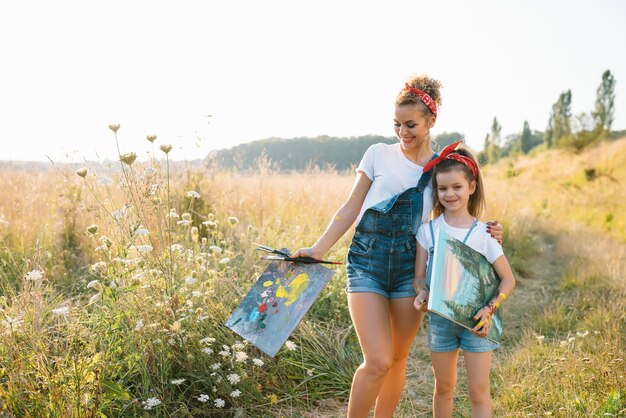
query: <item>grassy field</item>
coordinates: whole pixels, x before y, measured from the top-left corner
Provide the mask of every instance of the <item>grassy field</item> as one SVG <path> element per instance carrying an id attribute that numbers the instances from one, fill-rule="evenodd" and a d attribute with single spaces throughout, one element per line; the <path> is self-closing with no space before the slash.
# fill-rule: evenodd
<path id="1" fill-rule="evenodd" d="M 0 228 L 0 416 L 116 417 L 121 416 L 197 417 L 202 416 L 341 416 L 360 353 L 345 304 L 345 269 L 341 267 L 289 341 L 272 360 L 221 325 L 266 265 L 255 253 L 253 242 L 295 248 L 313 243 L 350 190 L 354 174 L 333 172 L 274 173 L 270 163 L 262 160 L 254 172 L 238 173 L 168 164 L 165 153 L 151 161 L 107 166 L 72 167 L 52 165 L 46 170 L 28 171 L 5 164 L 0 171 Z M 503 161 L 485 170 L 489 212 L 485 218 L 498 219 L 505 225 L 505 251 L 515 271 L 519 284 L 504 308 L 505 340 L 492 369 L 492 390 L 496 416 L 624 416 L 626 409 L 625 373 L 626 219 L 626 139 L 601 144 L 580 154 L 552 150 Z M 409 363 L 408 385 L 397 416 L 429 416 L 432 381 L 424 332 L 419 333 Z M 456 398 L 456 416 L 469 416 L 469 401 L 462 372 Z M 349 240 L 347 235 L 329 253 L 327 258 L 343 260 Z"/>

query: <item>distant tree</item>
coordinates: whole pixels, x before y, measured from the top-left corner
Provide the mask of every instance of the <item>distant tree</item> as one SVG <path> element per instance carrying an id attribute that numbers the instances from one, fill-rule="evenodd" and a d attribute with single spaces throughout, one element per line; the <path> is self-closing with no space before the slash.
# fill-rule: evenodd
<path id="1" fill-rule="evenodd" d="M 572 94 L 570 89 L 561 93 L 558 100 L 553 106 L 552 144 L 558 146 L 561 139 L 571 135 L 571 112 Z"/>
<path id="2" fill-rule="evenodd" d="M 501 153 L 500 143 L 501 141 L 501 133 L 502 127 L 498 122 L 496 117 L 494 117 L 491 128 L 491 132 L 489 138 L 489 146 L 487 150 L 487 161 L 490 163 L 494 163 L 500 159 Z"/>
<path id="3" fill-rule="evenodd" d="M 530 129 L 528 121 L 525 121 L 524 124 L 522 134 L 520 140 L 520 150 L 525 154 L 527 154 L 532 147 L 532 133 Z"/>
<path id="4" fill-rule="evenodd" d="M 464 141 L 465 137 L 462 133 L 454 132 L 448 133 L 447 131 L 436 136 L 434 140 L 435 144 L 434 149 L 438 152 L 442 150 L 446 146 L 458 141 Z"/>
<path id="5" fill-rule="evenodd" d="M 548 124 L 544 133 L 544 138 L 543 138 L 547 148 L 552 148 L 553 144 L 554 146 L 554 140 L 553 142 L 554 136 L 553 132 L 554 118 L 554 110 L 552 110 L 552 112 L 549 117 Z"/>
<path id="6" fill-rule="evenodd" d="M 614 118 L 615 106 L 614 108 L 615 94 L 615 89 L 616 81 L 610 71 L 606 70 L 602 76 L 602 81 L 596 91 L 597 95 L 595 106 L 595 109 L 592 113 L 593 117 L 595 120 L 595 130 L 598 132 L 603 134 L 610 131 Z"/>

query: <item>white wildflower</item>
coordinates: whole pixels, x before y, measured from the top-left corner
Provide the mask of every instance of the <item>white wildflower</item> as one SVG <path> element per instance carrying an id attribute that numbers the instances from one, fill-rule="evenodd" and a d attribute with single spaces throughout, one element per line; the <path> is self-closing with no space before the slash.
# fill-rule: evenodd
<path id="1" fill-rule="evenodd" d="M 135 235 L 149 235 L 149 230 L 145 228 L 141 227 L 142 228 L 138 228 L 135 232 Z"/>
<path id="2" fill-rule="evenodd" d="M 198 281 L 193 277 L 190 276 L 185 278 L 185 283 L 189 284 L 191 285 L 196 283 Z"/>
<path id="3" fill-rule="evenodd" d="M 223 408 L 225 405 L 225 401 L 219 398 L 217 399 L 215 399 L 214 403 L 215 407 L 219 408 Z"/>
<path id="4" fill-rule="evenodd" d="M 230 262 L 230 258 L 226 257 L 225 257 L 221 259 L 220 258 L 219 264 L 228 264 L 226 263 Z"/>
<path id="5" fill-rule="evenodd" d="M 163 403 L 158 398 L 152 397 L 153 398 L 149 398 L 145 401 L 142 401 L 142 405 L 145 410 L 150 410 L 155 407 L 160 405 Z"/>
<path id="6" fill-rule="evenodd" d="M 204 394 L 201 394 L 201 395 L 197 397 L 198 401 L 202 402 L 203 403 L 207 402 L 210 399 L 208 395 Z"/>
<path id="7" fill-rule="evenodd" d="M 216 339 L 212 337 L 211 337 L 206 337 L 198 341 L 201 343 L 199 344 L 212 343 L 216 341 Z"/>
<path id="8" fill-rule="evenodd" d="M 202 349 L 202 352 L 210 355 L 211 354 L 213 353 L 213 349 L 212 349 L 209 347 L 204 347 L 206 348 Z"/>
<path id="9" fill-rule="evenodd" d="M 543 342 L 545 338 L 545 336 L 541 335 L 539 336 L 534 337 L 536 338 L 536 339 L 539 343 L 543 343 Z"/>
<path id="10" fill-rule="evenodd" d="M 192 198 L 200 198 L 200 194 L 198 192 L 194 191 L 190 191 L 186 193 L 186 196 Z"/>
<path id="11" fill-rule="evenodd" d="M 182 219 L 184 220 L 177 221 L 177 225 L 189 226 L 192 223 L 190 222 L 192 221 L 188 220 Z"/>
<path id="12" fill-rule="evenodd" d="M 241 391 L 239 390 L 235 390 L 230 393 L 230 395 L 231 397 L 236 398 L 240 396 L 241 395 Z"/>
<path id="13" fill-rule="evenodd" d="M 221 365 L 222 364 L 216 363 L 215 363 L 211 365 L 211 369 L 213 370 L 217 370 L 220 369 Z"/>
<path id="14" fill-rule="evenodd" d="M 586 337 L 589 333 L 588 329 L 583 332 L 578 331 L 577 333 L 576 333 L 578 337 L 582 338 Z"/>
<path id="15" fill-rule="evenodd" d="M 183 378 L 179 379 L 175 379 L 170 381 L 171 384 L 175 385 L 179 385 L 185 382 L 187 380 Z"/>
<path id="16" fill-rule="evenodd" d="M 229 374 L 227 377 L 228 381 L 233 385 L 239 383 L 241 380 L 240 376 L 238 374 L 232 373 L 234 374 Z"/>
<path id="17" fill-rule="evenodd" d="M 101 299 L 102 293 L 99 292 L 91 296 L 88 303 L 91 304 L 96 302 Z"/>
<path id="18" fill-rule="evenodd" d="M 180 244 L 172 244 L 170 247 L 171 250 L 174 251 L 181 251 L 185 248 Z"/>
<path id="19" fill-rule="evenodd" d="M 98 291 L 100 291 L 102 290 L 102 286 L 99 280 L 93 280 L 89 282 L 86 287 L 92 289 L 90 288 L 94 288 Z"/>
<path id="20" fill-rule="evenodd" d="M 153 247 L 149 245 L 145 244 L 147 245 L 141 245 L 137 246 L 137 250 L 141 253 L 148 253 L 152 251 L 153 249 Z"/>
<path id="21" fill-rule="evenodd" d="M 245 352 L 239 351 L 237 353 L 236 351 L 235 360 L 237 362 L 244 362 L 248 359 L 248 355 Z"/>
<path id="22" fill-rule="evenodd" d="M 314 369 L 308 369 L 307 371 L 307 375 L 309 376 L 313 376 L 314 374 Z"/>
<path id="23" fill-rule="evenodd" d="M 263 360 L 256 358 L 252 360 L 252 361 L 255 365 L 260 367 L 264 365 L 264 364 Z"/>
<path id="24" fill-rule="evenodd" d="M 285 343 L 286 348 L 290 351 L 294 351 L 297 349 L 297 345 L 293 342 L 289 340 L 288 339 Z"/>
<path id="25" fill-rule="evenodd" d="M 212 253 L 219 254 L 221 254 L 223 250 L 218 246 L 210 246 L 209 249 Z"/>
<path id="26" fill-rule="evenodd" d="M 239 342 L 234 344 L 233 343 L 233 347 L 232 345 L 233 350 L 241 351 L 242 350 L 245 348 L 244 344 L 243 344 Z"/>
<path id="27" fill-rule="evenodd" d="M 198 297 L 202 296 L 202 292 L 198 291 L 194 291 L 196 290 L 192 291 L 192 296 L 194 297 Z"/>
<path id="28" fill-rule="evenodd" d="M 33 270 L 25 274 L 25 279 L 31 281 L 38 281 L 42 279 L 43 277 L 43 271 L 39 270 Z"/>
<path id="29" fill-rule="evenodd" d="M 51 312 L 56 315 L 67 315 L 69 312 L 70 307 L 61 307 L 59 308 L 53 309 Z"/>
<path id="30" fill-rule="evenodd" d="M 144 323 L 143 320 L 139 320 L 136 325 L 134 329 L 136 331 L 137 331 L 144 327 Z"/>

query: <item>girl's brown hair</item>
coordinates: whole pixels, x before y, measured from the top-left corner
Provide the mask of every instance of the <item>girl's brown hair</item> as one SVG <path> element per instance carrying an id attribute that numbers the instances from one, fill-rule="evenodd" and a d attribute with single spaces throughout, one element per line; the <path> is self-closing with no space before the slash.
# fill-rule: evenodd
<path id="1" fill-rule="evenodd" d="M 470 151 L 464 148 L 459 148 L 452 152 L 472 159 L 475 162 L 477 175 L 475 179 L 473 172 L 467 165 L 452 159 L 445 159 L 440 162 L 434 167 L 432 177 L 434 210 L 434 215 L 438 216 L 444 213 L 445 209 L 443 205 L 439 202 L 438 193 L 437 174 L 457 170 L 462 171 L 469 184 L 474 180 L 476 184 L 474 193 L 470 195 L 468 203 L 468 212 L 477 219 L 486 207 L 482 178 L 482 174 L 475 158 Z"/>
<path id="2" fill-rule="evenodd" d="M 426 75 L 422 74 L 420 75 L 412 75 L 405 81 L 409 86 L 422 90 L 430 96 L 437 106 L 438 109 L 441 104 L 441 91 L 442 86 L 441 82 Z M 411 104 L 417 106 L 423 116 L 433 116 L 432 112 L 422 101 L 418 96 L 406 90 L 401 90 L 396 98 L 396 105 L 407 105 Z"/>

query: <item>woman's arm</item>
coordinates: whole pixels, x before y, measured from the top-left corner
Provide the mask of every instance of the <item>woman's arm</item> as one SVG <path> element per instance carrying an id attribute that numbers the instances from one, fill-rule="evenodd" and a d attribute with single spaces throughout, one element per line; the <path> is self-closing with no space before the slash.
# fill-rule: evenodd
<path id="1" fill-rule="evenodd" d="M 475 333 L 480 336 L 486 336 L 491 325 L 491 317 L 492 315 L 510 295 L 515 286 L 515 279 L 513 273 L 506 257 L 502 255 L 495 260 L 492 264 L 500 279 L 500 284 L 494 296 L 489 303 L 480 310 L 477 313 L 474 317 L 478 322 L 472 330 Z"/>
<path id="2" fill-rule="evenodd" d="M 414 302 L 414 307 L 419 311 L 426 311 L 429 293 L 428 289 L 426 287 L 426 281 L 425 277 L 426 273 L 427 255 L 427 251 L 417 242 L 416 254 L 415 271 L 413 286 L 418 294 Z"/>
<path id="3" fill-rule="evenodd" d="M 295 258 L 302 256 L 310 257 L 321 259 L 328 251 L 345 233 L 352 225 L 356 219 L 359 213 L 372 182 L 364 173 L 359 171 L 349 197 L 346 201 L 335 214 L 323 234 L 312 247 L 301 248 L 291 255 Z"/>

